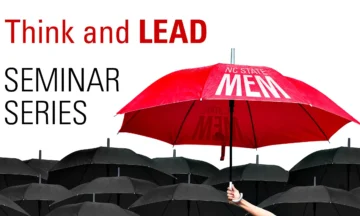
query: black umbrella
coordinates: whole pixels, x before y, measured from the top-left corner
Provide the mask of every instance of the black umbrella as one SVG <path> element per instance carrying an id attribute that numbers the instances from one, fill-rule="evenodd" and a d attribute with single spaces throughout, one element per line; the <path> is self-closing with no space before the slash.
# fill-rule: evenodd
<path id="1" fill-rule="evenodd" d="M 72 193 L 64 187 L 59 185 L 41 184 L 31 183 L 33 184 L 29 184 L 9 187 L 1 191 L 0 190 L 0 194 L 8 198 L 16 203 L 32 216 L 40 216 L 45 215 L 50 212 L 49 205 L 53 202 L 57 200 L 62 199 L 71 195 Z"/>
<path id="2" fill-rule="evenodd" d="M 116 205 L 108 203 L 107 203 L 85 202 L 83 203 L 67 205 L 57 208 L 50 212 L 47 216 L 140 216 L 130 211 L 123 209 Z"/>
<path id="3" fill-rule="evenodd" d="M 57 202 L 52 204 L 51 207 L 53 209 L 63 205 L 79 203 L 87 201 L 92 201 L 116 204 L 123 208 L 127 208 L 136 201 L 139 197 L 143 195 L 150 190 L 155 188 L 158 186 L 151 182 L 144 180 L 137 179 L 126 177 L 102 177 L 94 180 L 88 183 L 85 183 L 76 187 L 72 189 L 73 195 L 66 198 Z"/>
<path id="4" fill-rule="evenodd" d="M 289 173 L 289 183 L 294 185 L 303 186 L 308 186 L 313 184 L 314 177 L 316 177 L 316 184 L 331 187 L 349 190 L 360 186 L 360 148 L 341 147 L 337 148 L 317 151 L 309 155 L 303 159 L 292 168 Z"/>
<path id="5" fill-rule="evenodd" d="M 31 183 L 35 183 L 39 181 L 39 173 L 38 173 L 29 166 L 20 160 L 19 159 L 11 158 L 0 158 L 0 190 L 2 189 L 10 186 L 26 184 Z"/>
<path id="6" fill-rule="evenodd" d="M 157 183 L 158 180 L 167 178 L 172 180 L 175 177 L 156 168 L 151 161 L 129 149 L 122 148 L 102 147 L 96 148 L 77 151 L 70 154 L 58 162 L 50 171 L 48 181 L 50 183 L 63 185 L 68 188 L 72 188 L 79 185 L 93 180 L 99 177 L 124 176 L 147 180 Z"/>
<path id="7" fill-rule="evenodd" d="M 6 197 L 2 195 L 0 195 L 0 216 L 28 216 L 30 215 L 19 206 L 17 204 Z"/>
<path id="8" fill-rule="evenodd" d="M 356 188 L 351 191 L 351 193 L 360 198 L 360 187 Z"/>
<path id="9" fill-rule="evenodd" d="M 173 175 L 177 178 L 174 182 L 166 182 L 163 184 L 190 183 L 201 184 L 209 177 L 213 175 L 219 171 L 216 167 L 206 162 L 182 157 L 170 157 L 166 158 L 154 158 L 153 160 L 156 166 L 164 170 Z"/>
<path id="10" fill-rule="evenodd" d="M 234 186 L 240 191 L 244 194 L 244 198 L 248 201 L 254 204 L 258 204 L 267 198 L 277 193 L 282 192 L 287 189 L 288 172 L 282 168 L 278 166 L 273 165 L 253 164 L 248 164 L 246 165 L 236 166 L 232 168 L 233 182 Z M 215 175 L 211 177 L 203 183 L 206 184 L 211 185 L 220 190 L 227 190 L 228 185 L 229 168 L 225 168 Z"/>
<path id="11" fill-rule="evenodd" d="M 128 208 L 142 216 L 217 216 L 231 216 L 244 214 L 244 211 L 240 208 L 233 205 L 229 204 L 226 195 L 225 191 L 219 191 L 211 186 L 185 183 L 178 184 L 159 187 L 150 191 L 136 201 L 136 202 Z"/>
<path id="12" fill-rule="evenodd" d="M 360 199 L 353 195 L 348 191 L 322 186 L 301 186 L 297 187 L 294 187 L 285 192 L 280 193 L 273 196 L 262 202 L 259 206 L 268 210 L 278 216 L 352 216 L 356 216 L 360 215 Z"/>
<path id="13" fill-rule="evenodd" d="M 46 183 L 46 181 L 48 177 L 48 173 L 51 168 L 55 166 L 54 165 L 59 161 L 53 160 L 35 159 L 31 159 L 29 160 L 23 161 L 38 173 L 41 174 L 41 178 L 44 180 L 43 183 Z"/>

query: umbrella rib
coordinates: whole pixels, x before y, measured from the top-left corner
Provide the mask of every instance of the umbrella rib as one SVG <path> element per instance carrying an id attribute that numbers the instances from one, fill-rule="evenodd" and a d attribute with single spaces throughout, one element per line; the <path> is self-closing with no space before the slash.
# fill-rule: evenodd
<path id="1" fill-rule="evenodd" d="M 255 148 L 259 148 L 258 147 L 256 136 L 254 123 L 252 114 L 249 101 L 246 101 L 248 109 L 250 119 L 253 133 L 254 143 L 255 144 Z"/>
<path id="2" fill-rule="evenodd" d="M 329 139 L 326 135 L 325 133 L 320 126 L 313 117 L 305 108 L 302 104 L 299 104 L 299 105 L 302 109 L 310 118 L 314 123 L 323 135 L 328 142 L 329 140 Z"/>
<path id="3" fill-rule="evenodd" d="M 176 137 L 173 143 L 173 145 L 175 145 L 182 130 L 184 124 L 187 118 L 195 103 L 195 101 L 193 101 L 189 107 L 188 111 L 186 113 L 182 122 L 180 126 Z"/>

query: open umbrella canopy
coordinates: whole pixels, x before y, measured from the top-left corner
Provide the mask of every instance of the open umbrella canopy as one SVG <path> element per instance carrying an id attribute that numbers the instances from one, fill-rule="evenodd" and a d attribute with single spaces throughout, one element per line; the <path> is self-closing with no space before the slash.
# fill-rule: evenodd
<path id="1" fill-rule="evenodd" d="M 84 183 L 91 181 L 99 177 L 125 176 L 152 181 L 152 182 L 157 183 L 158 179 L 166 178 L 173 179 L 173 176 L 155 167 L 151 161 L 129 149 L 122 148 L 98 147 L 100 148 L 95 148 L 77 151 L 70 154 L 61 160 L 50 170 L 49 175 L 48 182 L 54 184 L 59 184 L 68 188 L 72 188 Z"/>
<path id="2" fill-rule="evenodd" d="M 128 208 L 142 216 L 200 216 L 204 215 L 209 216 L 224 216 L 243 215 L 244 211 L 240 208 L 233 205 L 229 204 L 226 195 L 225 191 L 220 191 L 208 185 L 204 185 L 184 183 L 166 186 L 162 186 L 150 191 L 136 201 L 136 202 Z"/>
<path id="3" fill-rule="evenodd" d="M 268 67 L 249 66 L 226 64 L 216 64 L 210 66 L 180 70 L 169 74 L 154 82 L 117 113 L 125 115 L 120 132 L 125 132 L 137 134 L 161 140 L 174 145 L 189 144 L 216 145 L 229 145 L 230 111 L 229 105 L 233 110 L 233 136 L 232 144 L 237 147 L 256 148 L 278 144 L 300 142 L 329 140 L 332 135 L 349 122 L 359 122 L 323 94 L 314 88 L 301 81 L 283 76 L 277 71 Z"/>
<path id="4" fill-rule="evenodd" d="M 156 188 L 157 185 L 149 181 L 122 176 L 120 177 L 101 177 L 94 180 L 88 183 L 85 183 L 76 187 L 72 189 L 73 194 L 61 200 L 58 200 L 58 202 L 52 204 L 51 207 L 53 209 L 63 205 L 79 203 L 87 201 L 92 201 L 108 203 L 112 203 L 118 205 L 123 208 L 128 208 L 132 204 L 140 197 L 146 193 L 150 190 Z"/>
<path id="5" fill-rule="evenodd" d="M 25 211 L 18 205 L 17 204 L 6 197 L 2 195 L 0 195 L 0 216 L 29 216 L 29 214 Z"/>
<path id="6" fill-rule="evenodd" d="M 47 216 L 81 216 L 138 216 L 138 215 L 130 211 L 123 209 L 116 205 L 108 203 L 107 203 L 85 202 L 83 203 L 67 205 L 57 208 L 50 212 Z"/>
<path id="7" fill-rule="evenodd" d="M 289 184 L 304 186 L 313 185 L 314 177 L 316 178 L 316 184 L 330 187 L 339 188 L 346 190 L 350 190 L 357 187 L 360 187 L 360 148 L 341 147 L 337 148 L 322 150 L 312 153 L 307 156 L 299 162 L 290 170 L 289 177 Z"/>
<path id="8" fill-rule="evenodd" d="M 22 161 L 18 159 L 12 158 L 0 158 L 0 189 L 3 189 L 10 186 L 26 184 L 31 183 L 35 183 L 39 181 L 39 173 L 38 173 L 25 163 Z"/>
<path id="9" fill-rule="evenodd" d="M 177 178 L 174 182 L 167 182 L 163 184 L 182 183 L 188 183 L 190 180 L 190 183 L 195 183 L 200 184 L 204 182 L 207 178 L 213 175 L 219 171 L 215 166 L 204 161 L 196 160 L 183 157 L 169 157 L 165 158 L 154 158 L 153 160 L 155 165 L 173 175 Z"/>
<path id="10" fill-rule="evenodd" d="M 73 193 L 64 187 L 59 185 L 41 184 L 31 183 L 33 184 L 29 184 L 9 187 L 4 189 L 5 190 L 0 191 L 0 194 L 8 198 L 16 203 L 28 213 L 33 216 L 41 216 L 45 215 L 50 212 L 49 206 L 52 202 L 69 196 Z"/>
<path id="11" fill-rule="evenodd" d="M 232 182 L 236 188 L 244 194 L 244 198 L 248 201 L 254 204 L 258 204 L 267 198 L 273 195 L 283 191 L 287 189 L 288 172 L 282 168 L 278 166 L 273 165 L 253 164 L 245 164 L 247 165 L 235 166 L 232 168 L 233 176 Z M 230 168 L 226 168 L 221 170 L 215 175 L 206 180 L 203 184 L 211 185 L 218 189 L 223 191 L 227 190 L 228 184 L 228 180 L 229 172 Z"/>
<path id="12" fill-rule="evenodd" d="M 269 198 L 260 204 L 259 206 L 267 209 L 277 216 L 317 216 L 355 216 L 360 215 L 360 199 L 353 195 L 349 192 L 344 190 L 326 187 L 324 186 L 300 186 L 292 188 L 285 192 L 277 194 Z"/>
<path id="13" fill-rule="evenodd" d="M 41 174 L 41 178 L 45 180 L 44 184 L 45 183 L 48 177 L 48 171 L 59 161 L 53 160 L 35 159 L 31 159 L 29 160 L 23 161 L 38 173 Z"/>
<path id="14" fill-rule="evenodd" d="M 359 187 L 357 188 L 356 188 L 352 190 L 351 189 L 351 193 L 360 198 L 360 187 Z"/>

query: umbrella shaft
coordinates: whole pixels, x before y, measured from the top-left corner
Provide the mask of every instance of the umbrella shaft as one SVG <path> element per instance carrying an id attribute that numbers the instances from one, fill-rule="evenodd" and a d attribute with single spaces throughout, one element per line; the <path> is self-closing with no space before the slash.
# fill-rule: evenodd
<path id="1" fill-rule="evenodd" d="M 229 132 L 230 130 L 229 139 L 229 147 L 230 153 L 229 160 L 230 168 L 229 173 L 230 183 L 232 180 L 232 156 L 233 134 L 233 121 L 234 105 L 234 100 L 230 100 L 229 103 L 230 119 L 230 125 L 229 130 L 230 128 Z"/>

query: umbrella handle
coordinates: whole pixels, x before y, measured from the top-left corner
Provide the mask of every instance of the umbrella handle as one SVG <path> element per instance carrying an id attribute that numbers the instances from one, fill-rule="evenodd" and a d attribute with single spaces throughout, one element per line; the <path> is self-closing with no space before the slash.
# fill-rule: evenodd
<path id="1" fill-rule="evenodd" d="M 232 189 L 233 187 L 233 185 L 231 181 L 229 183 L 229 188 Z"/>

